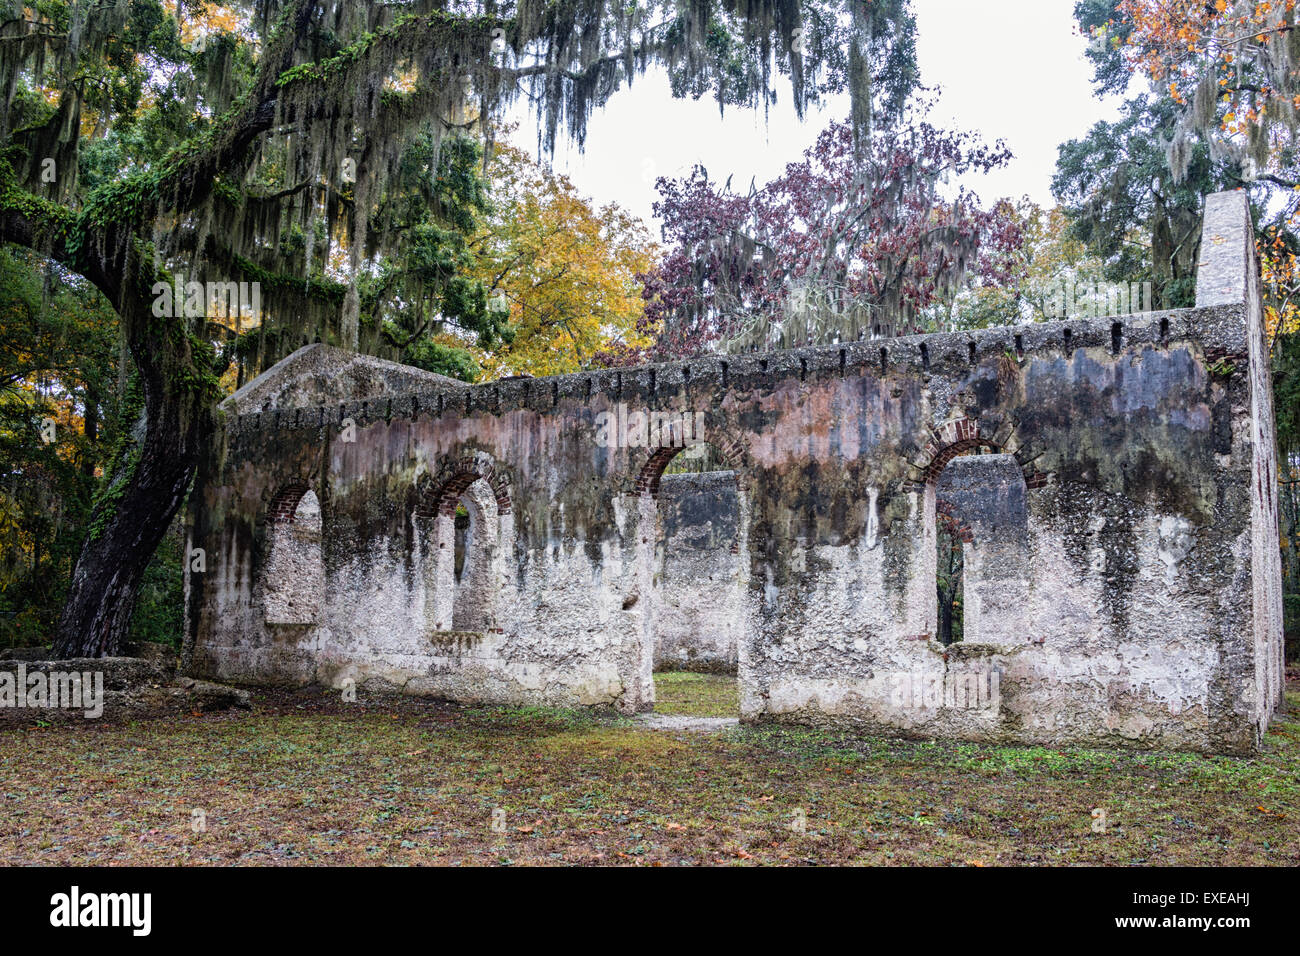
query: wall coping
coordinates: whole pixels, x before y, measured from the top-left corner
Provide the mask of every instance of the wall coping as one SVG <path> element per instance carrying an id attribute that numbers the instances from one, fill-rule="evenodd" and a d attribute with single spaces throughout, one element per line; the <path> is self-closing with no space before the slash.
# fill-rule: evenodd
<path id="1" fill-rule="evenodd" d="M 381 421 L 530 410 L 546 414 L 566 401 L 587 405 L 602 397 L 606 406 L 625 401 L 643 409 L 682 409 L 715 393 L 771 391 L 790 381 L 816 381 L 884 372 L 919 375 L 924 382 L 934 377 L 963 378 L 985 361 L 1008 355 L 1021 359 L 1040 356 L 1061 357 L 1086 349 L 1127 350 L 1137 347 L 1168 348 L 1183 342 L 1197 344 L 1211 359 L 1229 356 L 1244 364 L 1247 349 L 1244 304 L 1236 303 L 1117 316 L 1001 326 L 978 330 L 925 334 L 735 355 L 710 354 L 672 362 L 534 378 L 517 378 L 472 385 L 445 386 L 325 406 L 298 406 L 224 417 L 226 430 L 232 434 L 341 426 L 349 418 L 359 427 Z"/>

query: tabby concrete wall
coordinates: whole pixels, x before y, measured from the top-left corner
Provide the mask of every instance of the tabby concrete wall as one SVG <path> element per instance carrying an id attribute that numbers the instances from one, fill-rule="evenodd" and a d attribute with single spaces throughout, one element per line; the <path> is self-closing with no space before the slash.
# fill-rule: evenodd
<path id="1" fill-rule="evenodd" d="M 1244 195 L 1212 196 L 1207 207 L 1200 304 L 1194 309 L 848 344 L 463 387 L 443 382 L 405 393 L 357 392 L 350 400 L 244 412 L 233 402 L 192 494 L 190 544 L 207 552 L 206 572 L 187 574 L 187 663 L 193 672 L 246 681 L 347 685 L 348 680 L 468 701 L 613 705 L 630 712 L 651 708 L 658 600 L 654 599 L 660 475 L 678 449 L 648 444 L 638 412 L 680 416 L 672 441 L 686 434 L 718 445 L 739 480 L 737 662 L 743 720 L 855 725 L 897 733 L 1009 742 L 1113 744 L 1238 751 L 1255 748 L 1281 695 L 1281 639 L 1271 401 Z M 946 648 L 935 639 L 935 489 L 951 459 L 976 450 L 1007 457 L 1023 480 L 1024 526 L 967 586 L 987 595 L 971 638 Z M 308 487 L 320 498 L 322 587 L 320 613 L 308 624 L 268 621 L 265 576 L 276 524 Z M 448 568 L 454 548 L 451 514 L 472 485 L 479 488 L 484 574 L 474 595 L 459 594 Z M 470 599 L 483 606 L 476 631 L 457 631 L 447 609 Z M 293 355 L 267 376 L 297 377 Z"/>
<path id="2" fill-rule="evenodd" d="M 664 475 L 660 485 L 659 504 L 661 527 L 653 592 L 656 602 L 654 669 L 658 670 L 688 670 L 718 673 L 735 673 L 743 604 L 739 572 L 739 508 L 737 480 L 732 472 Z"/>

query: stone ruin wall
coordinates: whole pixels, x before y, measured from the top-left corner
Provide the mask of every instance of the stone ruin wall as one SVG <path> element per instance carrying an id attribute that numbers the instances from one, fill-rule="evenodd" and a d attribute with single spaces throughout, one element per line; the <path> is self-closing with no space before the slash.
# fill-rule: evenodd
<path id="1" fill-rule="evenodd" d="M 603 446 L 595 440 L 599 413 L 633 408 L 702 414 L 703 436 L 721 450 L 738 483 L 736 530 L 737 664 L 743 720 L 852 726 L 874 731 L 1010 743 L 1113 745 L 1250 752 L 1282 696 L 1282 652 L 1271 397 L 1244 196 L 1223 193 L 1208 202 L 1196 309 L 844 344 L 465 387 L 433 376 L 416 389 L 393 389 L 391 368 L 342 399 L 329 383 L 368 380 L 351 372 L 369 360 L 309 347 L 250 384 L 264 396 L 297 391 L 275 383 L 312 364 L 337 364 L 340 374 L 317 375 L 317 402 L 288 407 L 234 397 L 192 497 L 188 545 L 206 550 L 206 572 L 187 574 L 187 666 L 192 673 L 251 683 L 372 687 L 468 702 L 650 709 L 659 622 L 675 628 L 656 583 L 675 570 L 662 562 L 661 474 L 677 449 Z M 971 538 L 967 638 L 946 648 L 936 640 L 935 521 L 957 520 Z M 321 531 L 294 537 L 307 551 L 287 562 L 274 554 L 307 489 L 319 499 Z M 479 528 L 462 559 L 475 567 L 472 588 L 454 580 L 454 513 L 464 498 Z M 320 573 L 279 574 L 315 564 Z"/>

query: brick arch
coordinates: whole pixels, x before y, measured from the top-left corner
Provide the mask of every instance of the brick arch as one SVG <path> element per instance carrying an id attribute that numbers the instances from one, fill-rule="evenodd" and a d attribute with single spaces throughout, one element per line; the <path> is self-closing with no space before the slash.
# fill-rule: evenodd
<path id="1" fill-rule="evenodd" d="M 663 474 L 670 463 L 686 447 L 668 446 L 653 450 L 637 473 L 634 491 L 637 496 L 658 497 Z M 738 485 L 743 489 L 747 472 L 745 465 L 746 458 L 742 445 L 732 436 L 704 439 L 704 443 L 711 444 L 721 452 L 723 458 L 735 474 Z"/>
<path id="2" fill-rule="evenodd" d="M 273 496 L 267 507 L 266 518 L 268 524 L 293 523 L 298 506 L 307 492 L 312 490 L 310 482 L 303 479 L 293 479 L 280 487 Z"/>
<path id="3" fill-rule="evenodd" d="M 920 491 L 937 481 L 946 466 L 959 455 L 982 446 L 993 448 L 996 453 L 1011 453 L 1021 466 L 1027 489 L 1044 488 L 1051 480 L 1051 474 L 1038 471 L 1027 448 L 1016 442 L 1012 426 L 1006 425 L 993 435 L 984 434 L 977 419 L 964 417 L 950 420 L 931 430 L 929 440 L 911 462 L 908 490 Z"/>
<path id="4" fill-rule="evenodd" d="M 912 464 L 923 472 L 924 482 L 931 483 L 937 480 L 949 462 L 954 458 L 975 448 L 987 446 L 1001 450 L 1002 444 L 992 438 L 981 435 L 978 419 L 962 418 L 948 421 L 932 432 L 932 437 L 918 458 Z"/>
<path id="5" fill-rule="evenodd" d="M 458 502 L 467 489 L 477 480 L 485 480 L 491 488 L 496 501 L 499 516 L 510 513 L 512 506 L 509 480 L 497 468 L 495 461 L 485 453 L 480 452 L 443 462 L 435 474 L 422 476 L 417 486 L 416 514 L 422 517 L 432 517 L 438 515 L 454 515 Z"/>

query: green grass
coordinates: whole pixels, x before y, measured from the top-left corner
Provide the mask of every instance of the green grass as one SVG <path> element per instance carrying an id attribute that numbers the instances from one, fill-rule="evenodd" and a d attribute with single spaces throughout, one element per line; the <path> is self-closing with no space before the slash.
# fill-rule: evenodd
<path id="1" fill-rule="evenodd" d="M 457 707 L 414 700 L 344 704 L 332 698 L 255 695 L 255 711 L 150 718 L 0 725 L 0 864 L 556 864 L 602 862 L 653 865 L 741 863 L 1300 865 L 1300 697 L 1291 695 L 1292 712 L 1276 721 L 1263 754 L 1247 759 L 1179 754 L 1001 747 L 885 739 L 794 728 L 746 727 L 720 734 L 667 733 L 600 711 Z M 708 708 L 714 683 L 661 676 L 660 688 L 681 707 Z M 1107 829 L 1094 833 L 1093 808 L 1105 810 Z M 206 831 L 193 832 L 195 809 L 206 814 Z"/>
<path id="2" fill-rule="evenodd" d="M 735 717 L 739 715 L 738 685 L 735 676 L 730 676 L 684 672 L 665 672 L 654 674 L 656 697 L 654 712 L 660 714 L 699 717 Z"/>

